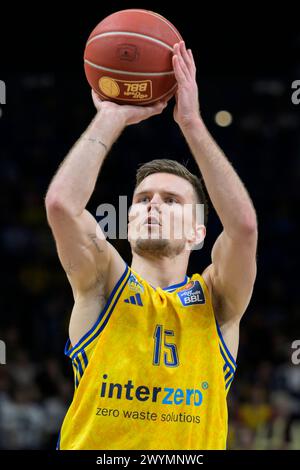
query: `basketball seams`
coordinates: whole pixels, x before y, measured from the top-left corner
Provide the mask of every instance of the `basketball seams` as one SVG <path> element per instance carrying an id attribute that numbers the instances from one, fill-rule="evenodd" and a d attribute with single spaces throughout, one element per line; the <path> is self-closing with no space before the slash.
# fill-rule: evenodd
<path id="1" fill-rule="evenodd" d="M 102 70 L 114 73 L 116 73 L 133 76 L 141 76 L 145 75 L 150 76 L 156 77 L 154 76 L 159 76 L 174 75 L 174 71 L 160 72 L 131 72 L 114 69 L 102 66 L 99 65 L 92 62 L 87 59 L 84 59 L 84 62 L 92 67 Z"/>
<path id="2" fill-rule="evenodd" d="M 159 19 L 164 23 L 167 24 L 172 31 L 177 37 L 179 40 L 183 40 L 182 39 L 179 32 L 176 29 L 168 20 L 161 15 L 155 12 L 149 10 L 141 9 L 129 9 L 125 10 L 122 11 L 126 12 L 130 11 L 133 12 L 142 12 L 148 14 L 149 16 L 153 16 Z"/>
<path id="3" fill-rule="evenodd" d="M 117 35 L 124 36 L 129 36 L 142 38 L 156 43 L 166 48 L 171 51 L 173 51 L 173 47 L 164 42 L 160 40 L 147 35 L 141 34 L 143 33 L 138 33 L 122 31 L 112 31 L 108 32 L 100 33 L 88 40 L 87 45 L 85 46 L 89 46 L 91 42 L 92 42 L 102 37 L 113 36 L 119 36 Z"/>

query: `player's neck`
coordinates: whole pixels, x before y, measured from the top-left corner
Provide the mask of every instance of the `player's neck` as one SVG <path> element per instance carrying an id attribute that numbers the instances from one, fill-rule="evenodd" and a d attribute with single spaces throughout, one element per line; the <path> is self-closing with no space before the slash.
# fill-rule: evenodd
<path id="1" fill-rule="evenodd" d="M 186 275 L 188 260 L 180 256 L 173 258 L 151 259 L 140 256 L 134 253 L 132 259 L 131 268 L 144 279 L 155 288 L 159 287 L 163 288 L 181 283 L 184 279 Z"/>

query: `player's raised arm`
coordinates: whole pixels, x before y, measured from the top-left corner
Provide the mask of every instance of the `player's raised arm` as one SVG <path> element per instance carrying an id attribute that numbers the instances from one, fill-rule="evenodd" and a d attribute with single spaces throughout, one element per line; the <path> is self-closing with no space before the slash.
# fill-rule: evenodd
<path id="1" fill-rule="evenodd" d="M 178 91 L 176 97 L 176 106 L 174 110 L 174 117 L 181 129 L 199 167 L 212 203 L 220 219 L 224 229 L 214 245 L 212 252 L 212 263 L 205 272 L 210 276 L 214 297 L 219 300 L 218 319 L 221 324 L 238 321 L 245 311 L 250 300 L 256 275 L 257 222 L 256 213 L 249 195 L 240 178 L 222 151 L 214 141 L 203 123 L 199 110 L 198 93 L 196 78 L 196 69 L 191 50 L 187 51 L 183 42 L 174 47 L 173 65 L 178 84 Z"/>
<path id="2" fill-rule="evenodd" d="M 74 298 L 83 298 L 89 292 L 103 290 L 107 292 L 108 286 L 115 284 L 124 270 L 124 262 L 116 250 L 105 238 L 98 226 L 95 218 L 86 210 L 86 206 L 94 190 L 99 172 L 103 162 L 110 148 L 123 130 L 127 125 L 139 122 L 155 114 L 159 114 L 165 107 L 165 103 L 160 103 L 155 106 L 149 107 L 121 106 L 107 101 L 101 102 L 94 92 L 92 94 L 97 113 L 91 123 L 73 147 L 59 168 L 50 185 L 45 200 L 48 221 L 55 239 L 59 258 L 71 284 L 73 290 Z M 76 322 L 76 332 L 72 336 L 74 341 L 78 340 L 95 319 L 89 318 L 86 325 L 81 320 Z"/>
<path id="3" fill-rule="evenodd" d="M 96 235 L 96 220 L 85 208 L 94 189 L 100 168 L 109 149 L 124 127 L 124 123 L 121 117 L 116 115 L 112 116 L 112 111 L 108 108 L 97 112 L 95 117 L 87 129 L 73 147 L 59 168 L 50 185 L 45 200 L 48 221 L 54 235 L 60 260 L 68 276 L 73 287 L 77 290 L 87 290 L 95 283 L 100 271 L 107 269 L 109 258 L 108 244 L 105 239 L 99 239 Z"/>
<path id="4" fill-rule="evenodd" d="M 47 217 L 55 238 L 60 259 L 73 287 L 79 290 L 86 290 L 95 284 L 102 272 L 107 272 L 111 249 L 107 241 L 96 236 L 96 220 L 85 208 L 94 190 L 99 171 L 110 148 L 125 127 L 130 124 L 136 123 L 153 115 L 161 112 L 165 105 L 161 103 L 155 106 L 142 108 L 133 106 L 120 106 L 110 102 L 101 102 L 93 91 L 93 100 L 98 112 L 87 129 L 79 139 L 69 153 L 51 182 L 46 198 Z"/>

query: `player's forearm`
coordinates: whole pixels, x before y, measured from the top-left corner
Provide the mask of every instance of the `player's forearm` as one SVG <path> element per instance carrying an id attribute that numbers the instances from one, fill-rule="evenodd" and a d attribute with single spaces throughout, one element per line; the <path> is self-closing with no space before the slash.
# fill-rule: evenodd
<path id="1" fill-rule="evenodd" d="M 98 175 L 104 160 L 110 148 L 122 131 L 124 127 L 124 123 L 120 116 L 118 116 L 110 111 L 104 111 L 98 112 L 86 130 L 72 148 L 63 162 L 60 166 L 49 187 L 46 198 L 46 205 L 63 206 L 66 210 L 75 215 L 81 214 L 88 202 L 94 190 Z"/>
<path id="2" fill-rule="evenodd" d="M 186 129 L 182 129 L 182 131 L 202 174 L 211 201 L 221 221 L 224 228 L 230 236 L 235 236 L 256 230 L 256 214 L 251 200 L 247 191 L 238 175 L 220 148 L 215 142 L 205 126 L 201 118 L 199 118 L 191 125 Z"/>

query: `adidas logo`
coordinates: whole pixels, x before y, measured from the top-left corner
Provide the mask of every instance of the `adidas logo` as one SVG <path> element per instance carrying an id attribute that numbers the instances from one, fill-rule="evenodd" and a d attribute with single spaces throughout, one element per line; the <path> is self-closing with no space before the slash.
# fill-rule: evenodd
<path id="1" fill-rule="evenodd" d="M 123 301 L 126 303 L 129 303 L 134 305 L 143 306 L 143 305 L 140 294 L 139 293 L 135 293 L 137 294 L 131 296 Z"/>

